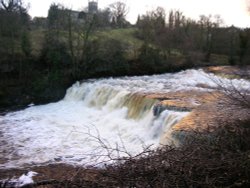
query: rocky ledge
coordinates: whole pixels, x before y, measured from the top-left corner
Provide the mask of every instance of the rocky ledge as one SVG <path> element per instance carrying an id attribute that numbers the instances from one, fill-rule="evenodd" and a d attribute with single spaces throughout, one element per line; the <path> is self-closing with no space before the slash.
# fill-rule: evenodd
<path id="1" fill-rule="evenodd" d="M 228 122 L 235 123 L 246 120 L 250 116 L 249 108 L 245 108 L 240 104 L 238 102 L 236 98 L 231 98 L 228 94 L 224 94 L 222 90 L 217 88 L 212 88 L 206 85 L 198 85 L 196 86 L 204 89 L 208 89 L 208 91 L 201 90 L 183 91 L 173 92 L 162 94 L 153 94 L 146 96 L 160 101 L 157 108 L 154 109 L 154 114 L 158 113 L 165 109 L 177 111 L 189 111 L 188 115 L 179 122 L 172 127 L 171 133 L 168 133 L 162 136 L 161 140 L 161 144 L 166 144 L 171 134 L 171 137 L 178 138 L 173 140 L 177 145 L 183 135 L 191 131 L 202 132 L 208 131 L 211 132 L 217 127 L 227 125 Z M 203 70 L 228 78 L 242 78 L 246 79 L 249 78 L 250 72 L 250 67 L 245 67 L 244 70 L 242 68 L 226 66 L 227 67 L 208 67 Z"/>
<path id="2" fill-rule="evenodd" d="M 165 109 L 180 111 L 189 111 L 188 115 L 179 122 L 173 126 L 171 134 L 178 139 L 184 134 L 193 130 L 201 132 L 204 131 L 213 131 L 218 126 L 226 125 L 229 122 L 237 122 L 249 118 L 250 113 L 248 108 L 243 108 L 236 104 L 232 104 L 230 100 L 222 92 L 214 90 L 211 92 L 205 92 L 201 90 L 194 90 L 188 91 L 171 92 L 163 94 L 156 94 L 144 95 L 151 99 L 157 99 L 159 102 L 154 110 L 155 115 Z M 90 181 L 95 177 L 94 173 L 95 169 L 88 169 L 61 164 L 55 164 L 53 165 L 31 167 L 28 169 L 0 169 L 0 177 L 4 179 L 12 178 L 14 176 L 18 177 L 28 171 L 34 171 L 38 173 L 38 175 L 34 177 L 34 181 L 37 182 L 45 180 L 51 180 L 55 179 L 60 181 L 66 179 L 71 180 L 77 177 L 78 178 L 86 179 Z M 238 68 L 234 69 L 231 67 L 210 67 L 205 70 L 228 77 L 232 72 L 237 73 Z M 169 135 L 162 135 L 161 142 L 163 145 Z M 196 86 L 202 88 L 213 89 L 205 85 Z M 45 186 L 49 188 L 54 186 Z"/>

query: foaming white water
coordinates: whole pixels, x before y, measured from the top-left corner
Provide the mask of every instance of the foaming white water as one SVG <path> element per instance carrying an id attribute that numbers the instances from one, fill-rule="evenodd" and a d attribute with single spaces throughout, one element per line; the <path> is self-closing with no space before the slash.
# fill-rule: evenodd
<path id="1" fill-rule="evenodd" d="M 150 145 L 158 146 L 161 135 L 171 131 L 171 127 L 187 114 L 187 112 L 176 112 L 166 110 L 156 116 L 152 115 L 154 105 L 159 101 L 142 97 L 146 93 L 159 93 L 172 91 L 196 89 L 205 90 L 196 86 L 200 84 L 205 84 L 211 87 L 216 87 L 213 79 L 219 80 L 226 84 L 230 85 L 231 81 L 224 79 L 220 79 L 213 75 L 209 75 L 200 70 L 189 70 L 174 74 L 168 74 L 151 76 L 131 77 L 126 77 L 114 79 L 110 79 L 90 80 L 81 84 L 78 82 L 68 89 L 66 96 L 62 101 L 45 105 L 37 106 L 32 106 L 24 110 L 7 114 L 7 115 L 0 117 L 0 144 L 0 153 L 3 157 L 0 166 L 2 168 L 19 167 L 27 165 L 60 162 L 83 165 L 95 164 L 102 161 L 109 160 L 109 157 L 126 156 L 127 153 L 131 154 L 135 154 L 143 150 L 143 147 Z M 232 82 L 243 88 L 249 88 L 249 82 L 240 80 L 233 80 Z M 120 152 L 115 152 L 117 148 Z"/>
<path id="2" fill-rule="evenodd" d="M 127 118 L 128 109 L 125 107 L 114 110 L 91 108 L 87 107 L 84 102 L 78 101 L 64 101 L 41 106 L 34 106 L 22 111 L 11 113 L 1 118 L 1 128 L 3 135 L 1 139 L 7 142 L 1 149 L 7 160 L 1 167 L 15 167 L 32 164 L 37 164 L 60 161 L 75 164 L 92 164 L 108 159 L 104 156 L 113 149 L 119 147 L 121 157 L 125 156 L 127 151 L 131 154 L 135 154 L 142 151 L 143 147 L 153 144 L 158 145 L 162 127 L 161 123 L 165 117 L 155 118 L 150 111 L 143 119 L 137 120 Z M 186 114 L 183 112 L 168 112 L 176 117 L 176 121 Z M 116 153 L 112 153 L 112 157 L 115 157 Z M 97 156 L 101 158 L 93 158 Z"/>
<path id="3" fill-rule="evenodd" d="M 202 70 L 198 70 L 190 69 L 191 70 L 182 71 L 178 73 L 172 74 L 171 73 L 158 75 L 146 76 L 125 77 L 113 79 L 113 78 L 108 79 L 94 80 L 89 81 L 93 83 L 91 85 L 87 84 L 80 85 L 86 87 L 79 90 L 75 88 L 70 89 L 75 91 L 70 94 L 68 93 L 67 99 L 76 97 L 76 95 L 80 94 L 86 94 L 87 89 L 92 89 L 92 87 L 97 87 L 101 84 L 103 86 L 110 87 L 110 86 L 114 87 L 118 90 L 122 89 L 130 92 L 147 93 L 164 93 L 172 91 L 190 90 L 194 89 L 195 90 L 205 90 L 202 88 L 196 86 L 200 85 L 204 85 L 208 86 L 212 88 L 216 88 L 220 84 L 224 86 L 229 87 L 234 84 L 238 88 L 245 89 L 249 89 L 250 83 L 243 79 L 233 79 L 231 80 L 215 76 L 214 74 L 210 73 L 211 74 L 206 73 Z"/>

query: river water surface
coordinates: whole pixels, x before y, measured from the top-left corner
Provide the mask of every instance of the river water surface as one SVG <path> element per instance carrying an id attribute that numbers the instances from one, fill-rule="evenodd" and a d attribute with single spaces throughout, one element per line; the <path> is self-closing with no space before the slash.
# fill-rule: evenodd
<path id="1" fill-rule="evenodd" d="M 3 157 L 0 161 L 0 168 L 23 167 L 32 165 L 36 165 L 52 163 L 66 163 L 80 165 L 91 165 L 110 160 L 110 157 L 115 158 L 139 153 L 149 146 L 153 148 L 157 147 L 162 134 L 171 131 L 171 127 L 190 112 L 185 112 L 165 110 L 157 114 L 153 114 L 153 110 L 159 101 L 144 96 L 155 93 L 166 93 L 175 91 L 196 90 L 207 92 L 207 91 L 217 87 L 216 80 L 226 85 L 233 84 L 243 89 L 250 88 L 249 82 L 242 80 L 230 80 L 219 78 L 212 74 L 208 74 L 200 70 L 187 70 L 174 74 L 166 74 L 149 76 L 127 77 L 91 80 L 75 83 L 72 87 L 68 89 L 64 99 L 56 103 L 51 103 L 46 105 L 32 106 L 20 111 L 9 113 L 4 116 L 0 116 L 0 153 Z M 204 84 L 211 89 L 205 89 L 197 86 Z M 171 137 L 168 142 L 171 143 Z"/>

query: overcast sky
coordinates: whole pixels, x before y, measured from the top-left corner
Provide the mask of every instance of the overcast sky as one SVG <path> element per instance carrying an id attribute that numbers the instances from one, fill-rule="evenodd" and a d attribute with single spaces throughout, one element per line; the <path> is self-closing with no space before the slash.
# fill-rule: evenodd
<path id="1" fill-rule="evenodd" d="M 201 14 L 207 15 L 211 14 L 214 15 L 219 14 L 223 18 L 225 25 L 229 26 L 233 25 L 241 27 L 250 27 L 250 15 L 247 11 L 247 1 L 250 5 L 250 0 L 120 0 L 126 3 L 129 8 L 129 12 L 127 18 L 131 23 L 135 23 L 138 14 L 143 14 L 147 11 L 153 10 L 158 6 L 162 7 L 168 12 L 170 9 L 179 10 L 183 12 L 185 16 L 195 19 L 198 19 Z M 30 4 L 29 12 L 32 17 L 37 16 L 47 16 L 47 12 L 49 7 L 52 2 L 60 3 L 64 5 L 68 8 L 76 10 L 82 10 L 85 6 L 86 8 L 89 0 L 28 0 L 24 0 L 25 2 Z M 99 0 L 98 5 L 101 9 L 106 7 L 110 4 L 118 0 Z"/>

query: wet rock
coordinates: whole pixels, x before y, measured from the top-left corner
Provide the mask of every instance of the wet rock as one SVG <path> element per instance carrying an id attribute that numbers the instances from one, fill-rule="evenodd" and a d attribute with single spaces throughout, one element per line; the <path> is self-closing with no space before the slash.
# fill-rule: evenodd
<path id="1" fill-rule="evenodd" d="M 187 107 L 186 107 L 170 106 L 162 104 L 163 103 L 160 103 L 156 104 L 153 108 L 153 115 L 157 117 L 164 111 L 166 110 L 175 111 L 182 112 L 186 112 L 191 111 L 191 109 Z"/>
<path id="2" fill-rule="evenodd" d="M 70 159 L 70 158 L 74 158 L 74 156 L 72 155 L 69 155 L 65 156 L 65 158 Z"/>
<path id="3" fill-rule="evenodd" d="M 62 161 L 62 157 L 61 157 L 54 158 L 55 161 L 58 162 Z"/>
<path id="4" fill-rule="evenodd" d="M 153 108 L 153 115 L 157 117 L 158 116 L 162 113 L 160 112 L 164 112 L 162 111 L 166 110 L 166 106 L 163 106 L 163 105 L 159 103 L 160 104 L 156 104 Z"/>

